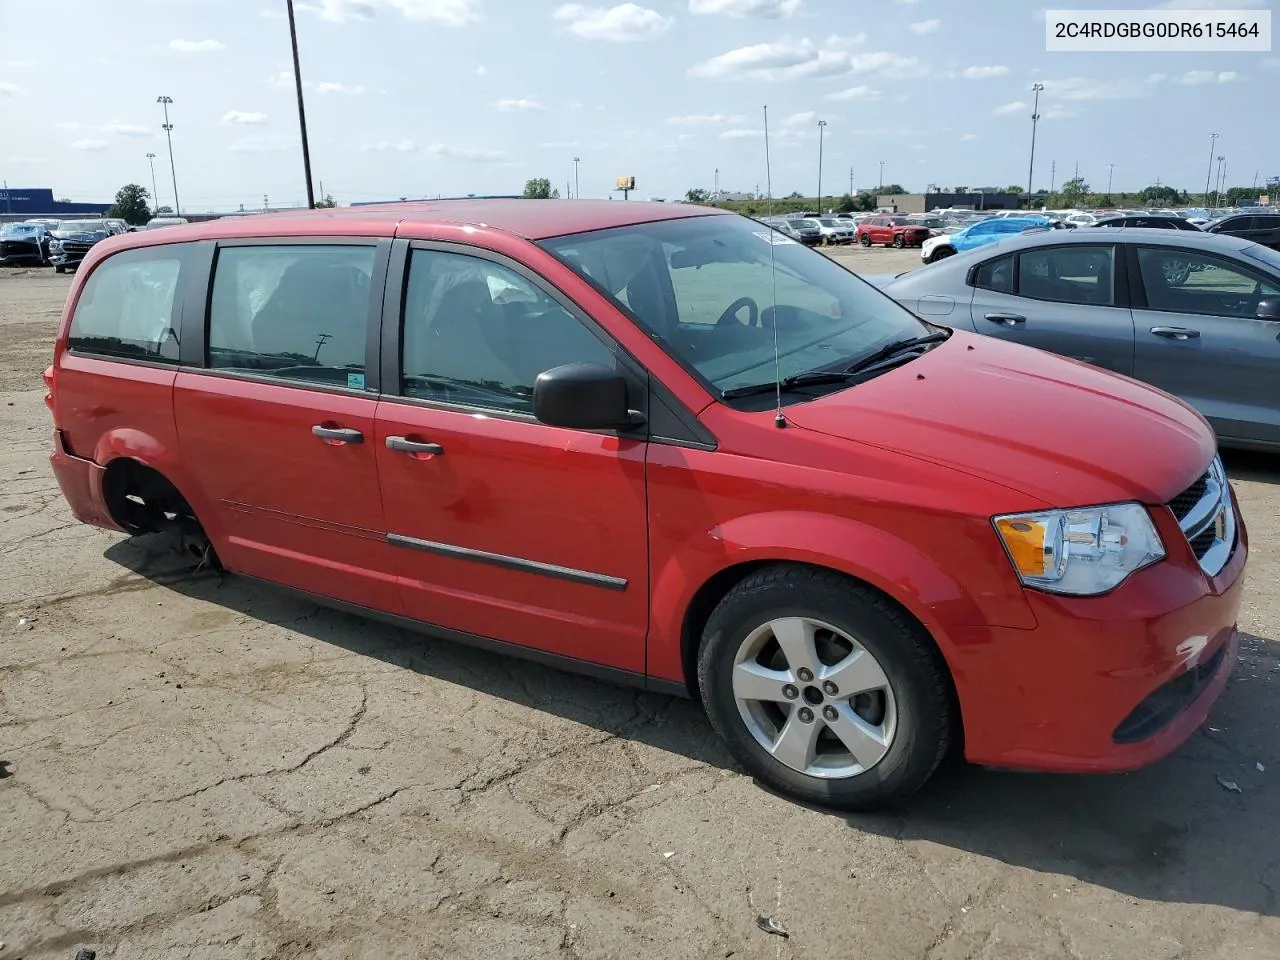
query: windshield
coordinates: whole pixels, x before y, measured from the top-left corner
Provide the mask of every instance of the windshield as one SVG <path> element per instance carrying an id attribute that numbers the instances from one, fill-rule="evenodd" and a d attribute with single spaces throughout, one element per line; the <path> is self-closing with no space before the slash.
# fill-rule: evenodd
<path id="1" fill-rule="evenodd" d="M 837 227 L 845 225 L 844 222 L 833 219 L 823 219 L 818 222 L 825 227 Z"/>
<path id="2" fill-rule="evenodd" d="M 1280 252 L 1257 243 L 1250 243 L 1238 251 L 1243 255 L 1270 267 L 1280 273 Z"/>
<path id="3" fill-rule="evenodd" d="M 65 221 L 60 223 L 58 227 L 58 232 L 64 233 L 95 232 L 105 232 L 109 228 L 104 220 L 85 220 L 83 221 Z"/>
<path id="4" fill-rule="evenodd" d="M 41 230 L 40 226 L 28 224 L 11 224 L 3 227 L 0 231 L 0 236 L 9 237 L 24 237 L 35 236 L 39 234 Z"/>
<path id="5" fill-rule="evenodd" d="M 677 360 L 717 391 L 755 384 L 818 369 L 842 369 L 888 344 L 929 333 L 931 329 L 904 308 L 828 258 L 743 216 L 718 215 L 648 223 L 548 239 L 540 243 L 620 305 Z M 778 365 L 775 372 L 775 317 Z"/>

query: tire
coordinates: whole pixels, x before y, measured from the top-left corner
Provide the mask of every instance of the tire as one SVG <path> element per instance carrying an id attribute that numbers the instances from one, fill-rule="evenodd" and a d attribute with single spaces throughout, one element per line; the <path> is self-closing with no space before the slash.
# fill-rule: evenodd
<path id="1" fill-rule="evenodd" d="M 954 248 L 944 245 L 934 250 L 928 258 L 927 263 L 933 263 L 955 254 Z"/>
<path id="2" fill-rule="evenodd" d="M 734 587 L 717 606 L 705 627 L 698 655 L 698 684 L 709 719 L 735 759 L 761 782 L 797 800 L 842 810 L 870 810 L 903 801 L 927 782 L 949 750 L 957 723 L 947 668 L 938 649 L 923 628 L 878 591 L 831 571 L 792 565 L 774 565 L 755 572 Z M 777 623 L 790 648 L 817 651 L 816 676 L 793 664 L 769 624 Z M 842 677 L 867 689 L 883 680 L 872 692 L 824 691 L 819 683 Z M 858 745 L 859 757 L 834 732 L 838 728 Z M 813 645 L 798 642 L 797 636 L 810 636 Z M 778 757 L 789 753 L 792 763 Z"/>
<path id="3" fill-rule="evenodd" d="M 863 247 L 869 247 L 872 245 L 872 241 L 870 235 L 866 233 L 862 233 L 859 238 L 859 241 Z"/>
<path id="4" fill-rule="evenodd" d="M 893 246 L 900 249 L 905 246 L 905 238 L 903 234 L 900 233 L 893 236 Z"/>

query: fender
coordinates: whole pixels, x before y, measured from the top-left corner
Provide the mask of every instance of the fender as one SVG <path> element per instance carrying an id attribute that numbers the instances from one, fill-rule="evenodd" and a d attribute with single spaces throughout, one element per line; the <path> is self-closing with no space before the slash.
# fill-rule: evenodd
<path id="1" fill-rule="evenodd" d="M 754 561 L 792 561 L 828 567 L 869 583 L 902 605 L 931 633 L 954 673 L 961 658 L 949 628 L 983 626 L 993 622 L 990 595 L 981 601 L 925 552 L 887 531 L 847 517 L 796 511 L 778 511 L 741 516 L 718 525 L 678 554 L 656 559 L 652 580 L 651 628 L 648 659 L 650 675 L 678 681 L 684 679 L 681 645 L 684 616 L 695 594 L 711 577 L 733 566 Z M 1037 625 L 1030 608 L 1018 590 L 1017 600 L 999 602 L 999 619 L 1007 626 L 1029 630 Z M 963 631 L 962 636 L 972 639 L 974 631 Z"/>
<path id="2" fill-rule="evenodd" d="M 197 481 L 182 467 L 179 452 L 152 434 L 128 426 L 107 430 L 99 437 L 92 454 L 93 461 L 99 466 L 94 472 L 91 493 L 96 503 L 106 512 L 106 505 L 102 486 L 107 467 L 115 460 L 123 458 L 131 459 L 161 474 L 173 485 L 192 508 L 207 536 L 217 545 L 225 542 L 217 523 L 218 515 Z"/>

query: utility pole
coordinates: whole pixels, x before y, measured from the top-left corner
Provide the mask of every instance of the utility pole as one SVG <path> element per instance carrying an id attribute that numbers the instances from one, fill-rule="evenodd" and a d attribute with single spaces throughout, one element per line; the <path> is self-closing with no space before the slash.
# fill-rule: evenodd
<path id="1" fill-rule="evenodd" d="M 1079 179 L 1079 165 L 1077 160 L 1074 165 L 1074 171 L 1073 178 L 1077 180 Z"/>
<path id="2" fill-rule="evenodd" d="M 820 216 L 822 213 L 822 177 L 823 145 L 824 133 L 827 121 L 818 119 L 817 123 L 819 134 L 818 184 L 817 199 L 817 211 Z"/>
<path id="3" fill-rule="evenodd" d="M 1115 164 L 1112 162 L 1108 164 L 1109 171 L 1108 176 L 1107 196 L 1110 197 L 1112 190 L 1112 181 L 1114 168 Z"/>
<path id="4" fill-rule="evenodd" d="M 1211 132 L 1210 137 L 1211 142 L 1210 147 L 1209 165 L 1206 175 L 1206 184 L 1204 194 L 1204 202 L 1207 207 L 1209 203 L 1209 198 L 1210 180 L 1212 173 L 1214 153 L 1214 148 L 1219 135 Z"/>
<path id="5" fill-rule="evenodd" d="M 580 199 L 579 174 L 579 165 L 581 161 L 578 156 L 573 157 L 574 171 L 574 199 Z"/>
<path id="6" fill-rule="evenodd" d="M 313 190 L 304 104 L 302 79 L 301 79 L 293 0 L 286 0 L 291 43 L 302 151 L 308 208 L 315 209 L 315 199 Z"/>
<path id="7" fill-rule="evenodd" d="M 263 201 L 263 211 L 268 213 L 269 207 L 269 200 L 268 195 L 264 194 Z"/>
<path id="8" fill-rule="evenodd" d="M 1054 191 L 1054 187 L 1056 180 L 1056 159 L 1051 160 L 1051 181 L 1049 189 L 1049 194 L 1052 195 Z"/>
<path id="9" fill-rule="evenodd" d="M 714 169 L 713 180 L 713 189 L 712 198 L 713 200 L 718 199 L 720 191 L 719 188 L 719 171 L 718 167 Z"/>
<path id="10" fill-rule="evenodd" d="M 1043 83 L 1035 82 L 1032 88 L 1035 98 L 1032 117 L 1032 131 L 1027 192 L 1029 205 L 1032 192 L 1032 183 L 1034 168 L 1035 145 L 1037 125 L 1040 118 L 1038 111 L 1038 102 L 1040 94 L 1044 88 Z"/>
<path id="11" fill-rule="evenodd" d="M 149 162 L 153 187 L 152 193 L 153 197 L 153 208 L 158 208 L 159 204 L 158 193 L 154 165 L 154 160 L 157 156 L 152 152 L 147 152 L 145 155 Z"/>
<path id="12" fill-rule="evenodd" d="M 172 98 L 166 95 L 160 95 L 156 102 L 162 105 L 164 112 L 164 123 L 162 127 L 166 134 L 175 199 L 174 210 L 175 215 L 181 215 L 181 210 L 176 180 L 176 171 L 174 167 L 171 133 L 173 126 L 169 121 L 168 114 L 168 105 L 173 102 Z"/>
<path id="13" fill-rule="evenodd" d="M 849 173 L 849 195 L 852 199 L 854 195 L 854 170 L 851 165 Z"/>

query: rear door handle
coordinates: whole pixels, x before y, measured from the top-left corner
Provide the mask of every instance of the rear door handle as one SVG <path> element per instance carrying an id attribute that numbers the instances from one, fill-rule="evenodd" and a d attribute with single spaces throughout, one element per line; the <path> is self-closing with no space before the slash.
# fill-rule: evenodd
<path id="1" fill-rule="evenodd" d="M 415 454 L 443 455 L 444 451 L 443 446 L 436 443 L 413 441 L 401 436 L 387 436 L 386 441 L 386 446 L 393 451 Z"/>
<path id="2" fill-rule="evenodd" d="M 1169 339 L 1182 340 L 1197 339 L 1201 336 L 1200 331 L 1192 328 L 1173 327 L 1165 326 L 1158 326 L 1150 328 L 1151 334 Z"/>
<path id="3" fill-rule="evenodd" d="M 350 428 L 333 428 L 315 424 L 311 429 L 314 436 L 331 443 L 338 444 L 363 444 L 363 434 L 358 430 Z"/>
<path id="4" fill-rule="evenodd" d="M 1006 313 L 989 313 L 984 316 L 986 320 L 1008 326 L 1013 326 L 1023 324 L 1026 322 L 1025 316 Z"/>

